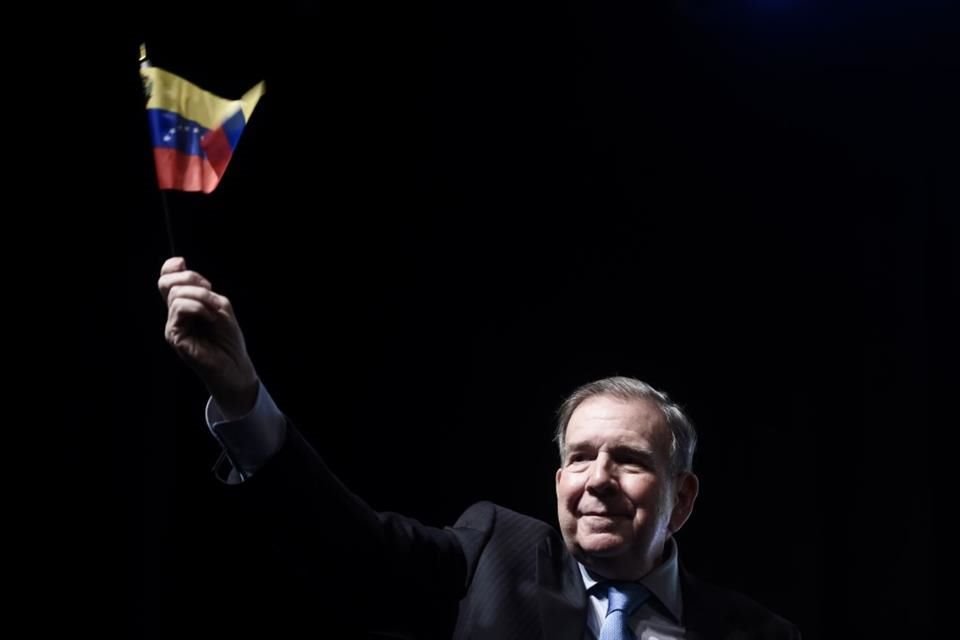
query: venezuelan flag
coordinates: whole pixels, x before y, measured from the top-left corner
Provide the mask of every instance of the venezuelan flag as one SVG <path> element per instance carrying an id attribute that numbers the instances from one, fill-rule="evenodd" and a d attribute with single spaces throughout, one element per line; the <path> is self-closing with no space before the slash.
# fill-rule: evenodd
<path id="1" fill-rule="evenodd" d="M 220 181 L 232 156 L 243 130 L 265 89 L 265 83 L 261 81 L 249 90 L 238 100 L 228 100 L 202 89 L 179 76 L 145 62 L 140 70 L 147 96 L 147 111 L 159 188 L 172 190 L 212 192 Z"/>

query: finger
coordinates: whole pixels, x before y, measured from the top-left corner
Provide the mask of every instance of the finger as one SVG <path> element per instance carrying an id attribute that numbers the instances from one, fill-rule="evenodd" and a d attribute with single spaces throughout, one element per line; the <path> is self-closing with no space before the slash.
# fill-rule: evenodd
<path id="1" fill-rule="evenodd" d="M 216 314 L 199 301 L 187 298 L 178 298 L 171 303 L 167 326 L 167 331 L 168 337 L 174 332 L 179 334 L 192 322 L 199 320 L 204 320 L 211 323 L 215 323 L 217 318 Z"/>
<path id="2" fill-rule="evenodd" d="M 176 256 L 166 259 L 161 268 L 161 274 L 173 273 L 178 271 L 182 271 L 186 269 L 186 263 L 183 257 Z"/>
<path id="3" fill-rule="evenodd" d="M 171 287 L 169 292 L 168 305 L 172 304 L 173 301 L 180 298 L 184 298 L 197 301 L 202 304 L 213 313 L 226 313 L 232 316 L 232 306 L 228 299 L 224 296 L 217 294 L 205 287 L 189 285 L 178 285 Z"/>
<path id="4" fill-rule="evenodd" d="M 161 276 L 158 281 L 158 288 L 163 298 L 168 301 L 170 288 L 177 285 L 193 285 L 209 289 L 213 288 L 211 284 L 205 277 L 194 271 L 181 271 Z"/>

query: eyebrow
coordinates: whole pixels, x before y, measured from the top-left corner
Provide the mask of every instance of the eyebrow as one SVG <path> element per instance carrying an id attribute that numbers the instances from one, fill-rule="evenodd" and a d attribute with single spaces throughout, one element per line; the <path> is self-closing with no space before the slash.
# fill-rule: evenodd
<path id="1" fill-rule="evenodd" d="M 609 448 L 610 453 L 616 458 L 620 458 L 624 457 L 640 459 L 645 462 L 651 464 L 655 463 L 655 455 L 652 449 L 629 445 L 615 445 Z M 567 448 L 567 456 L 574 453 L 597 449 L 590 442 L 583 441 L 570 444 Z"/>
<path id="2" fill-rule="evenodd" d="M 638 458 L 645 462 L 652 464 L 655 460 L 655 456 L 652 449 L 634 447 L 634 446 L 621 445 L 610 448 L 610 450 L 614 457 L 623 456 L 630 458 Z"/>

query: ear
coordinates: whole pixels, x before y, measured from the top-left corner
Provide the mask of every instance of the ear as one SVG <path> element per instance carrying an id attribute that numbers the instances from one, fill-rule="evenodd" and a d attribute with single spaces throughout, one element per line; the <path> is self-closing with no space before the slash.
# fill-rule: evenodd
<path id="1" fill-rule="evenodd" d="M 563 469 L 559 467 L 556 472 L 555 477 L 555 489 L 559 498 L 559 487 Z"/>
<path id="2" fill-rule="evenodd" d="M 674 503 L 670 518 L 669 528 L 672 533 L 676 533 L 682 528 L 692 512 L 699 490 L 699 478 L 691 472 L 683 472 L 674 479 Z"/>

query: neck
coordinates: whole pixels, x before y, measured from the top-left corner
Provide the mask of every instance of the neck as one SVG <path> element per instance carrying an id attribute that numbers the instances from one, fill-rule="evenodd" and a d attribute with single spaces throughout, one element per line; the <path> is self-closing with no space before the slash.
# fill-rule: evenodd
<path id="1" fill-rule="evenodd" d="M 603 557 L 591 556 L 582 552 L 574 554 L 591 574 L 608 580 L 635 581 L 640 580 L 658 566 L 662 564 L 665 558 L 664 548 L 662 547 L 657 552 L 648 556 L 627 560 L 624 556 Z"/>

